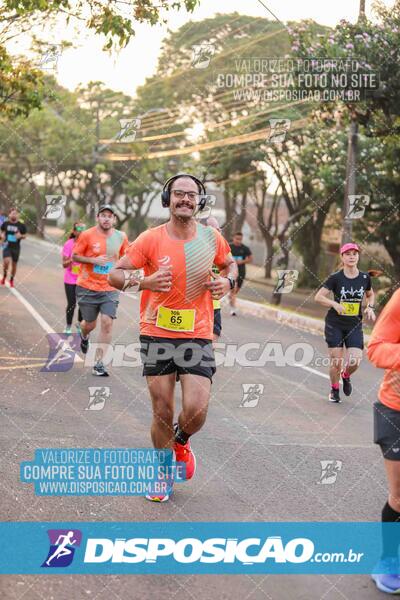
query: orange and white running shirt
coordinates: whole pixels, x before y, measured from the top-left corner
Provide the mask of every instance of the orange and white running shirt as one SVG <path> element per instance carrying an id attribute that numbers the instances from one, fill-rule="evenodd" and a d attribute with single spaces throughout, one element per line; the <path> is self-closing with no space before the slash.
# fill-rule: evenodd
<path id="1" fill-rule="evenodd" d="M 379 399 L 382 403 L 395 410 L 400 410 L 400 288 L 393 295 L 382 311 L 374 327 L 368 346 L 367 356 L 376 367 L 385 369 L 385 374 L 378 393 Z"/>
<path id="2" fill-rule="evenodd" d="M 164 267 L 170 267 L 172 272 L 172 284 L 170 292 L 153 292 L 145 289 L 141 294 L 140 317 L 140 334 L 157 337 L 188 338 L 196 338 L 212 340 L 213 324 L 213 303 L 210 291 L 203 284 L 211 279 L 210 274 L 213 264 L 222 267 L 230 255 L 230 246 L 220 233 L 213 228 L 197 224 L 196 236 L 190 240 L 175 240 L 170 237 L 165 224 L 142 233 L 135 241 L 130 244 L 126 253 L 134 268 L 143 268 L 145 277 Z"/>
<path id="3" fill-rule="evenodd" d="M 108 273 L 120 257 L 123 256 L 129 244 L 126 234 L 118 230 L 114 230 L 112 234 L 108 236 L 98 231 L 97 225 L 81 233 L 74 247 L 74 254 L 87 257 L 98 257 L 106 254 L 109 260 L 106 265 L 103 266 L 86 263 L 81 263 L 81 268 L 77 283 L 78 286 L 95 291 L 115 291 L 115 288 L 109 285 L 108 280 Z"/>

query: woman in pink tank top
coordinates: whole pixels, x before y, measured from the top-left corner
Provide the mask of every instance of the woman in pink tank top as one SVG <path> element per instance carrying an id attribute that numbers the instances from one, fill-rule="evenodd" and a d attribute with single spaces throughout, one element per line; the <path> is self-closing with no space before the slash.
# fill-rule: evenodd
<path id="1" fill-rule="evenodd" d="M 66 316 L 66 326 L 63 333 L 70 334 L 72 333 L 72 325 L 73 317 L 76 305 L 76 284 L 80 268 L 80 263 L 76 263 L 72 261 L 72 256 L 75 243 L 81 232 L 85 229 L 85 225 L 79 221 L 74 224 L 68 240 L 64 245 L 62 251 L 62 263 L 64 270 L 64 286 L 67 299 Z M 78 309 L 78 317 L 77 330 L 80 331 L 80 323 L 82 319 L 80 312 Z"/>

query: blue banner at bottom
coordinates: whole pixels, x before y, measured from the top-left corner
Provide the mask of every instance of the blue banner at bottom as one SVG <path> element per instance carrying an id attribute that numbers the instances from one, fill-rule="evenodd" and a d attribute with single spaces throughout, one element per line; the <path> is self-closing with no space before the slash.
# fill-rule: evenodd
<path id="1" fill-rule="evenodd" d="M 381 557 L 382 535 L 391 543 L 400 541 L 400 523 L 372 523 L 348 522 L 344 523 L 290 522 L 152 522 L 95 522 L 1 522 L 0 537 L 2 543 L 0 574 L 244 574 L 370 574 Z"/>

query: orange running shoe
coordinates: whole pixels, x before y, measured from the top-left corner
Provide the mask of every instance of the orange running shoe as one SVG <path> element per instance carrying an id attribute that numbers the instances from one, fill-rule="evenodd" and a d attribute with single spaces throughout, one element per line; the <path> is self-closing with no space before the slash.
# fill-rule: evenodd
<path id="1" fill-rule="evenodd" d="M 154 502 L 159 502 L 159 503 L 168 501 L 169 499 L 169 495 L 167 494 L 163 495 L 147 495 L 145 496 L 147 500 Z"/>
<path id="2" fill-rule="evenodd" d="M 177 462 L 181 462 L 185 463 L 186 467 L 186 476 L 185 480 L 189 480 L 194 476 L 196 469 L 196 457 L 191 448 L 189 439 L 184 445 L 174 441 L 174 448 Z"/>

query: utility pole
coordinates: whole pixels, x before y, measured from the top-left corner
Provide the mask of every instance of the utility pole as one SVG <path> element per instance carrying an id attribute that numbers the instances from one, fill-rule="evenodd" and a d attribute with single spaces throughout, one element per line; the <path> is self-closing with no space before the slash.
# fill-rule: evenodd
<path id="1" fill-rule="evenodd" d="M 92 152 L 92 183 L 91 181 L 92 192 L 90 196 L 90 202 L 89 207 L 90 213 L 89 218 L 94 219 L 98 205 L 96 208 L 96 203 L 101 204 L 99 196 L 99 180 L 97 172 L 97 165 L 99 160 L 100 140 L 100 93 L 98 98 L 95 98 L 96 106 L 95 138 L 95 143 Z"/>
<path id="2" fill-rule="evenodd" d="M 342 240 L 342 244 L 351 241 L 352 235 L 352 219 L 348 217 L 350 205 L 348 196 L 356 194 L 356 174 L 358 154 L 358 122 L 356 113 L 354 111 L 351 118 L 348 135 L 348 145 L 346 171 L 345 190 L 343 208 Z M 366 0 L 360 0 L 359 9 L 358 22 L 365 18 L 365 10 Z"/>

